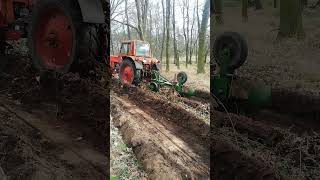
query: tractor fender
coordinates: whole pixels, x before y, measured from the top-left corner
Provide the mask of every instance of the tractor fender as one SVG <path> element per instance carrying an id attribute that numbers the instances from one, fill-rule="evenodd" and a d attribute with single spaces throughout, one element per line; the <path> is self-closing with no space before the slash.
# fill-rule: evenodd
<path id="1" fill-rule="evenodd" d="M 141 61 L 135 61 L 130 57 L 126 56 L 128 57 L 123 57 L 123 59 L 128 59 L 134 64 L 135 64 L 136 71 L 137 70 L 142 70 L 143 69 L 143 65 Z"/>
<path id="2" fill-rule="evenodd" d="M 78 1 L 81 11 L 83 19 L 83 22 L 90 23 L 96 23 L 101 24 L 105 23 L 105 17 L 103 7 L 102 0 L 78 0 Z"/>
<path id="3" fill-rule="evenodd" d="M 142 70 L 143 69 L 143 65 L 141 61 L 134 61 L 135 65 L 137 70 Z"/>

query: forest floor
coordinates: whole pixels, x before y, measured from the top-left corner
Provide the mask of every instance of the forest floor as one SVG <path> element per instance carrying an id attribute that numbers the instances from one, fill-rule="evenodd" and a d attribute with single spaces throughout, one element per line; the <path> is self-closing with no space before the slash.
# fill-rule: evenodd
<path id="1" fill-rule="evenodd" d="M 11 180 L 70 179 L 79 179 L 84 180 L 99 179 L 106 179 L 109 175 L 109 162 L 107 142 L 108 122 L 107 122 L 109 106 L 108 100 L 109 98 L 107 89 L 108 83 L 93 79 L 85 78 L 80 78 L 78 74 L 68 73 L 63 75 L 48 73 L 40 74 L 37 70 L 32 67 L 31 58 L 20 54 L 16 55 L 1 56 L 0 67 L 0 145 L 0 165 L 6 177 Z"/>
<path id="2" fill-rule="evenodd" d="M 239 78 L 235 81 L 245 88 L 260 81 L 271 87 L 271 103 L 266 107 L 259 109 L 244 106 L 239 102 L 235 109 L 230 109 L 228 113 L 214 109 L 211 110 L 211 125 L 212 129 L 211 144 L 211 166 L 214 172 L 212 176 L 217 179 L 228 179 L 236 177 L 240 179 L 320 179 L 320 136 L 320 62 L 319 58 L 320 54 L 320 13 L 319 8 L 313 9 L 306 7 L 303 13 L 303 25 L 307 37 L 303 40 L 290 39 L 278 41 L 276 39 L 279 26 L 279 9 L 273 9 L 272 1 L 263 1 L 264 9 L 260 10 L 250 8 L 248 12 L 248 22 L 243 22 L 241 15 L 241 6 L 238 1 L 229 0 L 224 2 L 224 25 L 214 24 L 214 37 L 225 31 L 233 31 L 238 32 L 247 40 L 249 51 L 246 63 L 236 71 Z"/>

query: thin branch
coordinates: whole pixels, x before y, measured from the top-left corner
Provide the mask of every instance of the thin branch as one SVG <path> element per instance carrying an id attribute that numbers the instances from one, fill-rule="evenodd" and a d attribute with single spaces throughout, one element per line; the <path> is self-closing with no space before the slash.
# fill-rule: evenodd
<path id="1" fill-rule="evenodd" d="M 139 32 L 139 29 L 136 27 L 130 24 L 116 20 L 117 19 L 112 19 L 110 20 L 121 24 L 126 25 L 134 29 L 138 32 Z"/>

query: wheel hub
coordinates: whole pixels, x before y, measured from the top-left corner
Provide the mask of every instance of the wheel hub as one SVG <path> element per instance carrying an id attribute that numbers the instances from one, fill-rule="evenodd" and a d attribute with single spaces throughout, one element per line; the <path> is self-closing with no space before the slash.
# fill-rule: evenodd
<path id="1" fill-rule="evenodd" d="M 121 74 L 121 78 L 124 83 L 127 84 L 131 84 L 133 80 L 134 73 L 132 69 L 129 65 L 126 65 L 123 69 Z"/>
<path id="2" fill-rule="evenodd" d="M 36 34 L 34 34 L 35 50 L 37 55 L 45 66 L 50 69 L 60 69 L 64 67 L 69 64 L 71 60 L 71 56 L 73 49 L 74 38 L 70 20 L 62 10 L 58 8 L 50 8 L 44 10 L 37 26 L 36 27 Z"/>

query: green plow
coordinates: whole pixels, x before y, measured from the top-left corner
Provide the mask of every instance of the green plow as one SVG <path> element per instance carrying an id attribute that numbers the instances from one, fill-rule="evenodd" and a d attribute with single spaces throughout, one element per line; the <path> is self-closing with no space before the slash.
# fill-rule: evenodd
<path id="1" fill-rule="evenodd" d="M 170 81 L 164 77 L 165 76 L 160 75 L 159 71 L 152 70 L 151 79 L 150 83 L 148 83 L 148 87 L 150 90 L 155 92 L 159 92 L 160 88 L 166 87 L 175 89 L 175 91 L 179 93 L 182 97 L 183 96 L 189 97 L 194 96 L 194 90 L 191 88 L 187 88 L 183 85 L 186 83 L 187 79 L 187 74 L 184 72 L 179 72 L 176 77 L 176 81 Z"/>
<path id="2" fill-rule="evenodd" d="M 233 32 L 225 32 L 218 36 L 215 41 L 213 47 L 213 56 L 215 61 L 218 66 L 211 64 L 211 92 L 215 99 L 217 99 L 223 103 L 227 102 L 234 97 L 231 97 L 231 91 L 232 85 L 236 77 L 235 72 L 239 67 L 241 67 L 246 60 L 248 53 L 248 49 L 247 44 L 240 34 Z M 245 100 L 247 104 L 252 106 L 259 107 L 265 105 L 270 102 L 271 96 L 271 89 L 269 86 L 263 85 L 262 86 L 255 82 L 253 87 L 245 87 L 247 92 L 248 96 Z"/>

